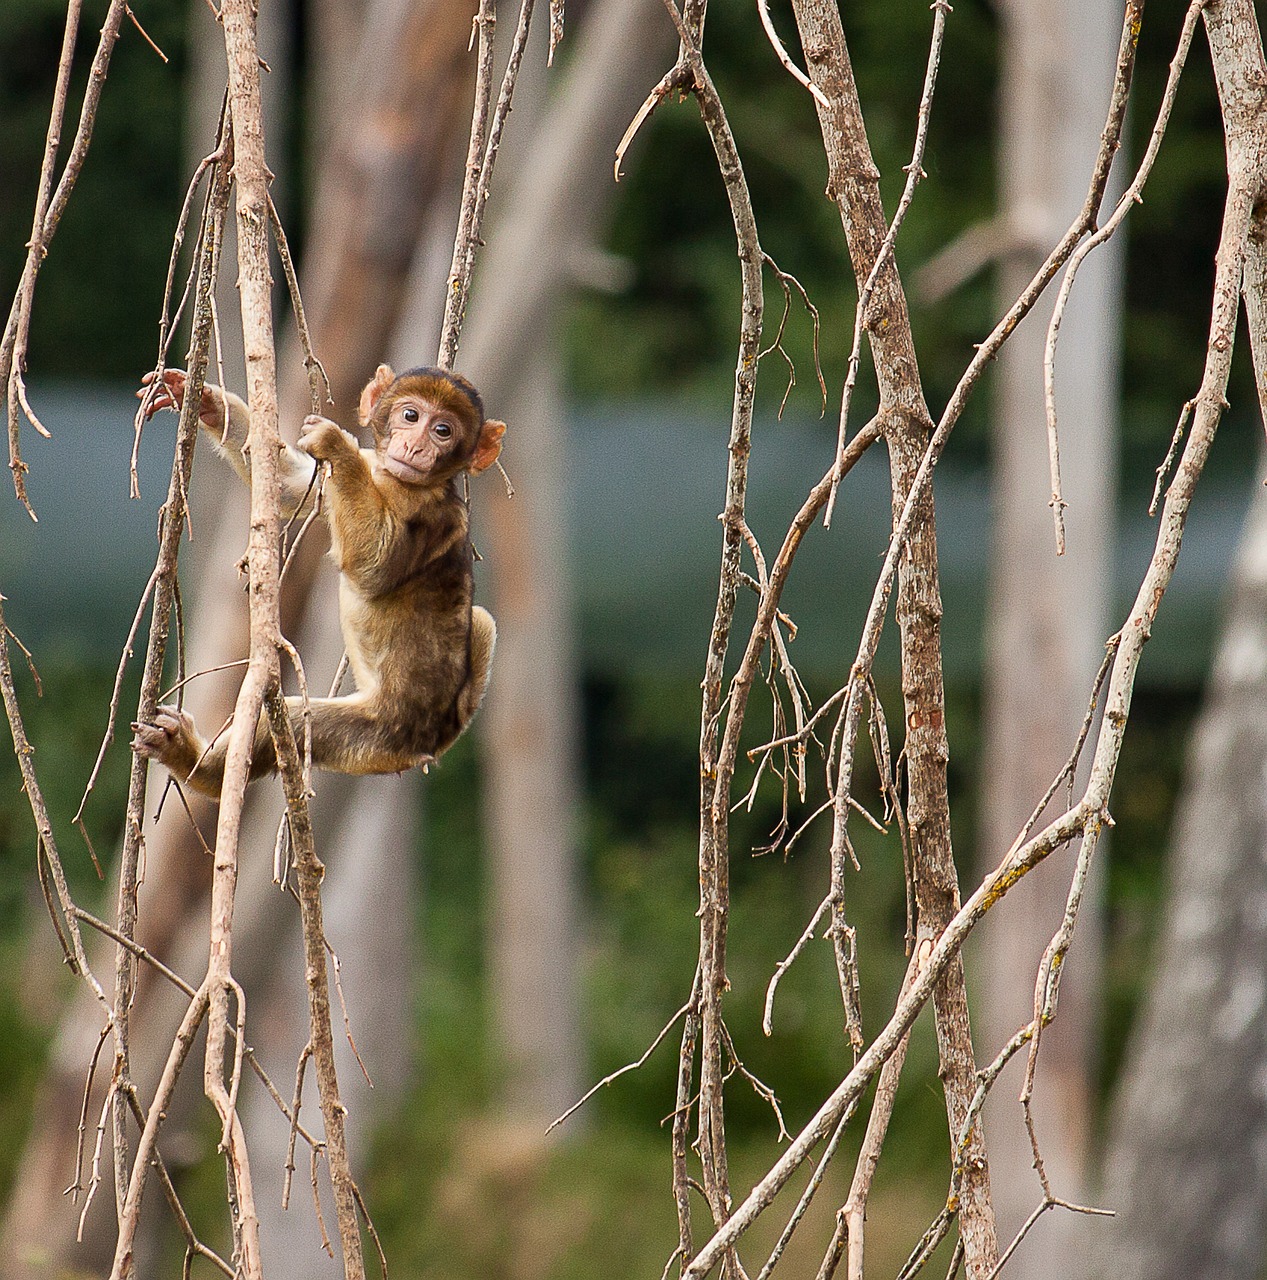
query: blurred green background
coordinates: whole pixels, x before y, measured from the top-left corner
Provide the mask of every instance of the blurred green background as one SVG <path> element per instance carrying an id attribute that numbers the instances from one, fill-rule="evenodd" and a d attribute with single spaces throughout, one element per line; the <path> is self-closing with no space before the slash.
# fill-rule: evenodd
<path id="1" fill-rule="evenodd" d="M 657 487 L 712 473 L 719 506 L 723 471 L 714 426 L 728 415 L 739 285 L 730 219 L 694 106 L 666 103 L 650 121 L 649 155 L 622 180 L 607 248 L 630 266 L 626 289 L 578 296 L 567 325 L 567 407 L 577 445 L 569 485 L 583 684 L 585 1028 L 594 1079 L 637 1057 L 687 995 L 695 952 L 698 689 L 715 575 L 717 529 L 707 503 L 695 525 L 667 525 L 612 468 L 618 457 Z M 0 493 L 0 586 L 10 627 L 33 652 L 44 694 L 19 671 L 23 711 L 76 890 L 91 905 L 104 895 L 70 821 L 100 741 L 116 659 L 148 569 L 171 432 L 148 434 L 140 504 L 126 498 L 131 386 L 152 363 L 171 232 L 186 178 L 182 131 L 187 5 L 181 0 L 146 0 L 137 13 L 171 61 L 165 65 L 126 24 L 103 99 L 92 152 L 38 284 L 29 380 L 56 440 L 23 435 L 40 526 Z M 479 1032 L 486 1012 L 481 841 L 470 813 L 480 762 L 469 738 L 427 783 L 421 913 L 427 965 L 418 992 L 418 1085 L 401 1121 L 377 1139 L 368 1190 L 396 1274 L 438 1277 L 656 1275 L 675 1242 L 664 1118 L 673 1104 L 673 1047 L 593 1100 L 586 1130 L 544 1159 L 481 1161 L 480 1114 L 497 1087 L 497 1052 Z M 1174 589 L 1147 655 L 1117 787 L 1108 876 L 1102 1083 L 1107 1097 L 1146 973 L 1137 964 L 1155 919 L 1171 807 L 1218 617 L 1219 588 L 1249 492 L 1258 432 L 1248 360 L 1239 351 L 1230 404 Z M 1198 386 L 1224 174 L 1220 124 L 1208 66 L 1195 66 L 1183 83 L 1166 146 L 1141 206 L 1129 218 L 1122 417 L 1119 588 L 1124 601 L 1152 538 L 1144 510 L 1179 407 Z M 848 271 L 836 210 L 822 198 L 821 143 L 801 91 L 776 64 L 749 6 L 713 6 L 706 53 L 742 150 L 766 249 L 817 298 L 831 297 Z M 34 877 L 33 826 L 12 755 L 0 756 L 0 1193 L 8 1184 L 63 985 Z M 994 207 L 997 22 L 990 4 L 959 0 L 949 29 L 923 184 L 904 231 L 898 259 L 910 269 Z M 988 519 L 989 395 L 978 394 L 957 430 L 941 474 L 952 796 L 959 847 L 972 847 Z M 0 289 L 11 297 L 23 260 L 64 14 L 60 0 L 9 0 L 0 10 Z M 888 209 L 900 191 L 926 54 L 927 7 L 850 0 L 844 19 Z M 774 1037 L 745 1036 L 746 1066 L 776 1080 L 790 1130 L 806 1120 L 843 1071 L 834 970 L 825 947 L 808 954 L 784 994 Z M 735 927 L 749 942 L 733 956 L 734 1024 L 756 1028 L 763 981 L 802 929 L 820 890 L 796 859 L 734 859 Z M 931 1085 L 905 1089 L 875 1199 L 877 1267 L 894 1265 L 939 1205 L 943 1174 L 928 1178 L 927 1134 L 944 1126 L 940 1093 Z M 808 636 L 800 668 L 820 699 L 861 615 L 872 561 L 863 555 L 846 580 L 809 550 L 790 610 Z M 884 1008 L 901 978 L 892 942 L 905 922 L 901 869 L 862 826 L 856 839 L 863 868 L 853 895 L 866 1011 Z M 941 302 L 912 308 L 928 398 L 936 413 L 993 316 L 989 271 Z M 761 380 L 758 420 L 776 458 L 829 447 L 835 415 L 819 420 L 806 321 L 794 307 L 787 344 L 801 373 L 783 425 L 773 420 L 785 387 L 774 369 Z M 1142 151 L 1183 5 L 1155 0 L 1141 42 L 1131 153 Z M 738 1186 L 755 1171 L 775 1127 L 768 1106 L 738 1087 L 728 1095 Z M 86 817 L 96 850 L 110 852 L 119 837 L 128 753 L 113 749 Z M 879 469 L 855 512 L 856 536 L 880 552 L 889 508 Z M 735 815 L 733 848 L 760 847 L 779 816 L 774 795 Z M 754 493 L 754 519 L 775 527 L 798 483 L 775 467 Z M 840 386 L 851 333 L 840 321 L 823 327 L 821 357 L 829 388 Z M 935 1044 L 921 1023 L 907 1078 L 935 1082 Z M 311 183 L 294 126 L 282 143 L 292 191 Z M 213 1201 L 222 1195 L 222 1172 L 214 1157 L 185 1175 Z M 84 22 L 79 81 L 97 32 Z M 891 652 L 881 682 L 896 693 Z"/>

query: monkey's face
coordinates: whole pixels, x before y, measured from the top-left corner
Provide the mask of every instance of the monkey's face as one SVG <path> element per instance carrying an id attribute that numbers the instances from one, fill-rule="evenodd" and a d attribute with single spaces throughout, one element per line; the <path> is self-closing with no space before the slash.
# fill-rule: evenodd
<path id="1" fill-rule="evenodd" d="M 407 393 L 392 398 L 380 454 L 384 469 L 404 484 L 423 485 L 449 478 L 465 465 L 472 432 L 471 425 L 450 406 L 436 404 L 423 395 Z"/>
<path id="2" fill-rule="evenodd" d="M 473 386 L 458 374 L 431 368 L 414 369 L 397 377 L 388 365 L 381 365 L 360 396 L 359 421 L 372 429 L 382 469 L 404 484 L 419 486 L 446 482 L 463 470 L 475 475 L 497 462 L 506 424 L 483 416 L 482 400 Z"/>

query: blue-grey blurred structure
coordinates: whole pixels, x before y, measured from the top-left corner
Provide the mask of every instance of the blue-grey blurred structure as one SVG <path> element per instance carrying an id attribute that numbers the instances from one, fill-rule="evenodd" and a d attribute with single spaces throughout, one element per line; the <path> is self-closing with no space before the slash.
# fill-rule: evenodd
<path id="1" fill-rule="evenodd" d="M 702 660 L 715 597 L 725 465 L 726 414 L 653 406 L 579 409 L 572 417 L 572 455 L 565 459 L 581 655 L 587 669 L 690 677 Z M 23 435 L 29 490 L 40 521 L 35 525 L 10 495 L 0 498 L 0 585 L 9 624 L 38 659 L 77 654 L 108 662 L 118 655 L 153 561 L 157 512 L 166 494 L 175 419 L 166 413 L 146 426 L 140 457 L 141 500 L 128 498 L 134 398 L 125 388 L 36 384 L 31 397 L 54 438 Z M 801 629 L 790 653 L 806 679 L 836 680 L 851 661 L 887 538 L 889 501 L 883 456 L 875 449 L 843 484 L 831 530 L 816 526 L 805 539 L 782 606 Z M 1219 614 L 1224 577 L 1236 544 L 1252 479 L 1239 488 L 1209 486 L 1194 505 L 1179 565 L 1141 671 L 1145 683 L 1197 682 L 1205 670 Z M 947 679 L 975 681 L 979 667 L 990 513 L 987 473 L 955 465 L 953 447 L 937 476 Z M 792 513 L 831 460 L 833 422 L 764 420 L 755 426 L 748 518 L 772 561 Z M 1150 553 L 1155 528 L 1142 508 L 1121 511 L 1117 583 L 1122 614 Z M 493 479 L 477 495 L 477 503 L 504 500 Z M 513 423 L 504 459 L 514 477 Z M 750 619 L 755 597 L 746 592 L 739 618 Z"/>

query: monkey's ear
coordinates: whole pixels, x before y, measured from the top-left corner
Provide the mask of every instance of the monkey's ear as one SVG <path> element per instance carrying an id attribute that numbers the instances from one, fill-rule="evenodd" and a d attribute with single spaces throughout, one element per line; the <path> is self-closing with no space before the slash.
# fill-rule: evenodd
<path id="1" fill-rule="evenodd" d="M 475 451 L 468 469 L 473 476 L 481 473 L 496 462 L 501 451 L 501 442 L 506 430 L 506 425 L 503 421 L 489 419 L 485 421 L 481 428 Z"/>
<path id="2" fill-rule="evenodd" d="M 395 381 L 395 374 L 389 365 L 380 363 L 372 380 L 366 385 L 361 394 L 358 409 L 358 419 L 361 426 L 365 426 L 372 416 L 376 405 L 382 394 Z"/>

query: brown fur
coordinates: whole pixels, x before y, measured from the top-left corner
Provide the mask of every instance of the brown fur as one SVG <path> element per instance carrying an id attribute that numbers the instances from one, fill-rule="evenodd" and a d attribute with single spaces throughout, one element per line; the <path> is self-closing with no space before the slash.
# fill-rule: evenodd
<path id="1" fill-rule="evenodd" d="M 374 432 L 375 448 L 363 449 L 333 421 L 315 416 L 306 419 L 298 450 L 286 446 L 281 486 L 286 515 L 311 507 L 312 458 L 330 467 L 322 504 L 331 532 L 331 555 L 340 568 L 339 615 L 357 692 L 344 698 L 310 699 L 313 765 L 348 774 L 387 773 L 432 763 L 455 741 L 475 714 L 487 685 L 496 633 L 492 616 L 472 602 L 472 562 L 466 506 L 456 486 L 461 473 L 477 474 L 497 461 L 505 425 L 485 418 L 479 394 L 464 378 L 428 368 L 397 376 L 382 364 L 360 398 L 359 417 Z M 205 744 L 186 712 L 164 706 L 151 724 L 135 725 L 134 749 L 158 760 L 194 788 L 218 797 L 223 777 L 227 735 Z M 199 418 L 232 465 L 249 482 L 249 463 L 243 451 L 250 419 L 246 405 L 237 397 L 210 386 L 203 395 Z M 250 776 L 257 777 L 277 767 L 271 739 L 262 718 L 256 731 Z M 147 411 L 181 405 L 186 375 L 169 370 Z M 302 745 L 304 732 L 302 699 L 287 698 L 296 736 Z"/>

